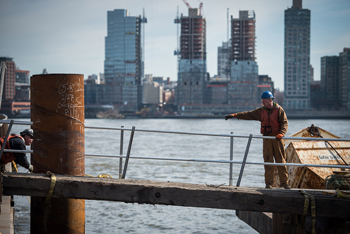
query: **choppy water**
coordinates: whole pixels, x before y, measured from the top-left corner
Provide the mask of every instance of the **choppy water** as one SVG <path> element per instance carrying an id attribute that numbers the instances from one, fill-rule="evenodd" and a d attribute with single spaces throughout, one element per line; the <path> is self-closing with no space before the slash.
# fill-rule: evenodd
<path id="1" fill-rule="evenodd" d="M 234 211 L 228 210 L 154 205 L 127 204 L 118 202 L 96 201 L 86 200 L 86 233 L 198 233 L 257 233 L 253 229 L 237 218 Z M 230 139 L 226 137 L 196 136 L 173 134 L 135 132 L 131 153 L 131 156 L 207 159 L 229 160 L 230 148 Z M 130 158 L 126 179 L 145 179 L 150 180 L 205 184 L 229 184 L 229 165 L 216 163 L 192 162 L 178 162 L 154 160 L 141 160 Z M 254 121 L 207 119 L 124 119 L 118 120 L 96 119 L 86 119 L 85 126 L 114 127 L 119 127 L 123 126 L 130 130 L 133 125 L 137 129 L 160 130 L 205 133 L 226 134 L 233 132 L 240 135 L 259 134 L 259 122 Z M 93 154 L 120 155 L 120 131 L 86 129 L 85 138 L 85 154 Z M 287 136 L 313 124 L 331 132 L 343 138 L 350 138 L 350 120 L 290 120 Z M 95 176 L 106 173 L 118 179 L 119 159 L 97 158 L 87 157 L 86 162 L 86 173 Z M 16 213 L 15 218 L 15 228 L 17 234 L 29 233 L 30 217 L 28 198 L 21 196 L 15 196 Z M 241 186 L 264 187 L 263 166 L 253 165 L 246 165 Z M 262 162 L 262 141 L 254 138 L 249 152 L 248 161 Z M 234 160 L 242 160 L 247 142 L 247 138 L 234 139 Z M 126 154 L 130 135 L 130 131 L 125 131 L 124 142 L 124 155 Z M 234 165 L 234 185 L 238 177 L 240 165 Z M 13 130 L 16 134 L 24 127 L 16 125 Z"/>

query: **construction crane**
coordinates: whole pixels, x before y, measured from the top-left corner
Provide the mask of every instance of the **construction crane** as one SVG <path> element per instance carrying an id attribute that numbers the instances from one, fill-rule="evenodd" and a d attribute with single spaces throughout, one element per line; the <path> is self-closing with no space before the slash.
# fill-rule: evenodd
<path id="1" fill-rule="evenodd" d="M 183 1 L 187 6 L 188 8 L 192 8 L 186 0 L 183 0 Z"/>
<path id="2" fill-rule="evenodd" d="M 201 11 L 203 6 L 203 4 L 201 1 L 198 10 L 199 8 L 199 15 L 201 15 Z M 187 7 L 191 9 L 192 8 L 188 2 L 186 1 L 188 0 L 183 0 L 183 1 L 187 6 Z"/>
<path id="3" fill-rule="evenodd" d="M 204 3 L 200 2 L 199 9 L 199 15 L 201 15 L 201 9 L 202 11 L 203 4 Z"/>

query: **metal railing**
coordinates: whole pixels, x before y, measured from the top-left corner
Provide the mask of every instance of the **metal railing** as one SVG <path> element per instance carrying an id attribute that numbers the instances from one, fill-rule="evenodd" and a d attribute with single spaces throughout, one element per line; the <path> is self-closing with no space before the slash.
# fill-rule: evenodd
<path id="1" fill-rule="evenodd" d="M 105 127 L 85 126 L 85 129 L 112 130 L 116 130 L 121 132 L 120 143 L 120 155 L 107 155 L 85 154 L 86 157 L 96 157 L 115 158 L 119 158 L 119 178 L 125 179 L 131 152 L 132 145 L 135 132 L 159 133 L 164 134 L 177 134 L 201 136 L 228 137 L 230 138 L 230 160 L 219 160 L 197 159 L 173 158 L 162 158 L 138 156 L 132 156 L 132 159 L 161 160 L 173 161 L 192 162 L 221 163 L 229 164 L 229 185 L 232 186 L 233 182 L 233 164 L 241 164 L 240 173 L 236 185 L 239 188 L 243 174 L 245 165 L 249 164 L 252 165 L 287 166 L 308 167 L 338 168 L 343 169 L 350 169 L 350 166 L 346 165 L 328 165 L 312 164 L 290 163 L 285 163 L 251 162 L 247 161 L 252 138 L 263 139 L 275 139 L 275 137 L 267 136 L 242 135 L 232 134 L 221 134 L 199 133 L 191 132 L 169 131 L 155 130 L 137 129 L 133 126 L 130 130 L 122 126 L 119 128 Z M 235 137 L 238 138 L 248 138 L 248 140 L 244 156 L 242 161 L 233 161 L 233 141 Z M 300 137 L 283 137 L 284 140 L 305 141 L 350 141 L 350 139 L 324 138 Z M 13 124 L 26 125 L 32 125 L 32 122 L 8 120 L 0 120 L 0 123 L 10 124 L 7 136 L 8 137 L 9 132 Z M 128 147 L 127 154 L 123 156 L 124 131 L 131 131 Z M 6 142 L 5 140 L 0 153 L 0 157 L 3 152 L 18 152 L 33 153 L 32 149 L 23 151 L 17 150 L 9 150 L 3 149 Z M 123 165 L 123 159 L 125 159 L 124 168 Z"/>

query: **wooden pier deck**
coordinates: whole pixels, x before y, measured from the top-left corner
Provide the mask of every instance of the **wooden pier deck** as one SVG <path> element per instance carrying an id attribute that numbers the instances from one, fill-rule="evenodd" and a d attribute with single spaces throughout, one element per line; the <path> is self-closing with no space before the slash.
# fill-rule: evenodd
<path id="1" fill-rule="evenodd" d="M 271 189 L 247 187 L 222 186 L 165 182 L 161 182 L 141 180 L 98 178 L 56 175 L 57 182 L 52 196 L 59 198 L 65 198 L 105 200 L 130 203 L 167 205 L 210 208 L 249 211 L 268 212 L 300 215 L 303 213 L 304 201 L 304 196 L 300 194 L 299 189 L 284 190 L 286 189 Z M 42 197 L 46 197 L 50 186 L 50 178 L 44 174 L 5 173 L 3 176 L 3 191 L 4 195 L 24 195 Z M 306 190 L 316 198 L 316 215 L 324 217 L 335 218 L 350 219 L 350 199 L 336 197 L 333 190 Z"/>
<path id="2" fill-rule="evenodd" d="M 2 200 L 0 208 L 1 209 L 0 218 L 0 234 L 13 234 L 14 232 L 14 208 L 15 207 L 11 206 L 11 196 L 2 196 Z M 7 171 L 11 171 L 11 166 L 12 165 L 8 164 L 4 167 Z M 0 194 L 1 196 L 1 192 Z"/>
<path id="3" fill-rule="evenodd" d="M 14 232 L 14 209 L 11 205 L 11 197 L 9 196 L 3 196 L 2 199 L 1 209 L 0 222 L 0 233 L 3 234 L 13 234 Z"/>

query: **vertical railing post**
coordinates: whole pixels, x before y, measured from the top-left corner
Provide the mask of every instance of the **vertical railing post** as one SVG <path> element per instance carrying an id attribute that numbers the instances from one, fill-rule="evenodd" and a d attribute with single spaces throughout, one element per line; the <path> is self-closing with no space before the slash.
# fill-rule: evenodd
<path id="1" fill-rule="evenodd" d="M 241 168 L 239 176 L 237 183 L 237 185 L 235 186 L 239 187 L 240 185 L 241 179 L 243 175 L 244 168 L 246 163 L 246 161 L 248 154 L 249 150 L 253 135 L 251 134 L 250 133 L 249 137 L 245 153 Z"/>
<path id="2" fill-rule="evenodd" d="M 229 177 L 229 186 L 232 186 L 233 182 L 233 163 L 230 163 L 229 174 L 230 172 Z M 230 161 L 234 160 L 233 159 L 233 145 L 234 139 L 232 135 L 230 138 Z M 230 133 L 233 134 L 233 132 Z"/>
<path id="3" fill-rule="evenodd" d="M 1 147 L 0 154 L 0 161 L 1 163 L 1 158 L 7 142 L 9 136 L 11 131 L 12 125 L 13 127 L 14 120 L 12 120 L 11 119 L 10 124 L 7 131 L 4 141 Z"/>
<path id="4" fill-rule="evenodd" d="M 133 126 L 132 129 L 130 136 L 129 144 L 127 153 L 126 157 L 125 166 L 124 164 L 124 169 L 122 177 L 122 179 L 125 179 L 125 177 L 127 169 L 128 163 L 130 156 L 131 149 L 132 145 L 133 138 L 135 130 L 135 126 Z"/>
<path id="5" fill-rule="evenodd" d="M 120 154 L 122 157 L 123 153 L 123 142 L 124 134 L 124 130 L 121 130 L 120 143 Z M 119 179 L 123 178 L 122 177 L 122 170 L 123 158 L 120 158 L 119 161 Z M 124 128 L 124 126 L 121 126 L 121 128 Z"/>

